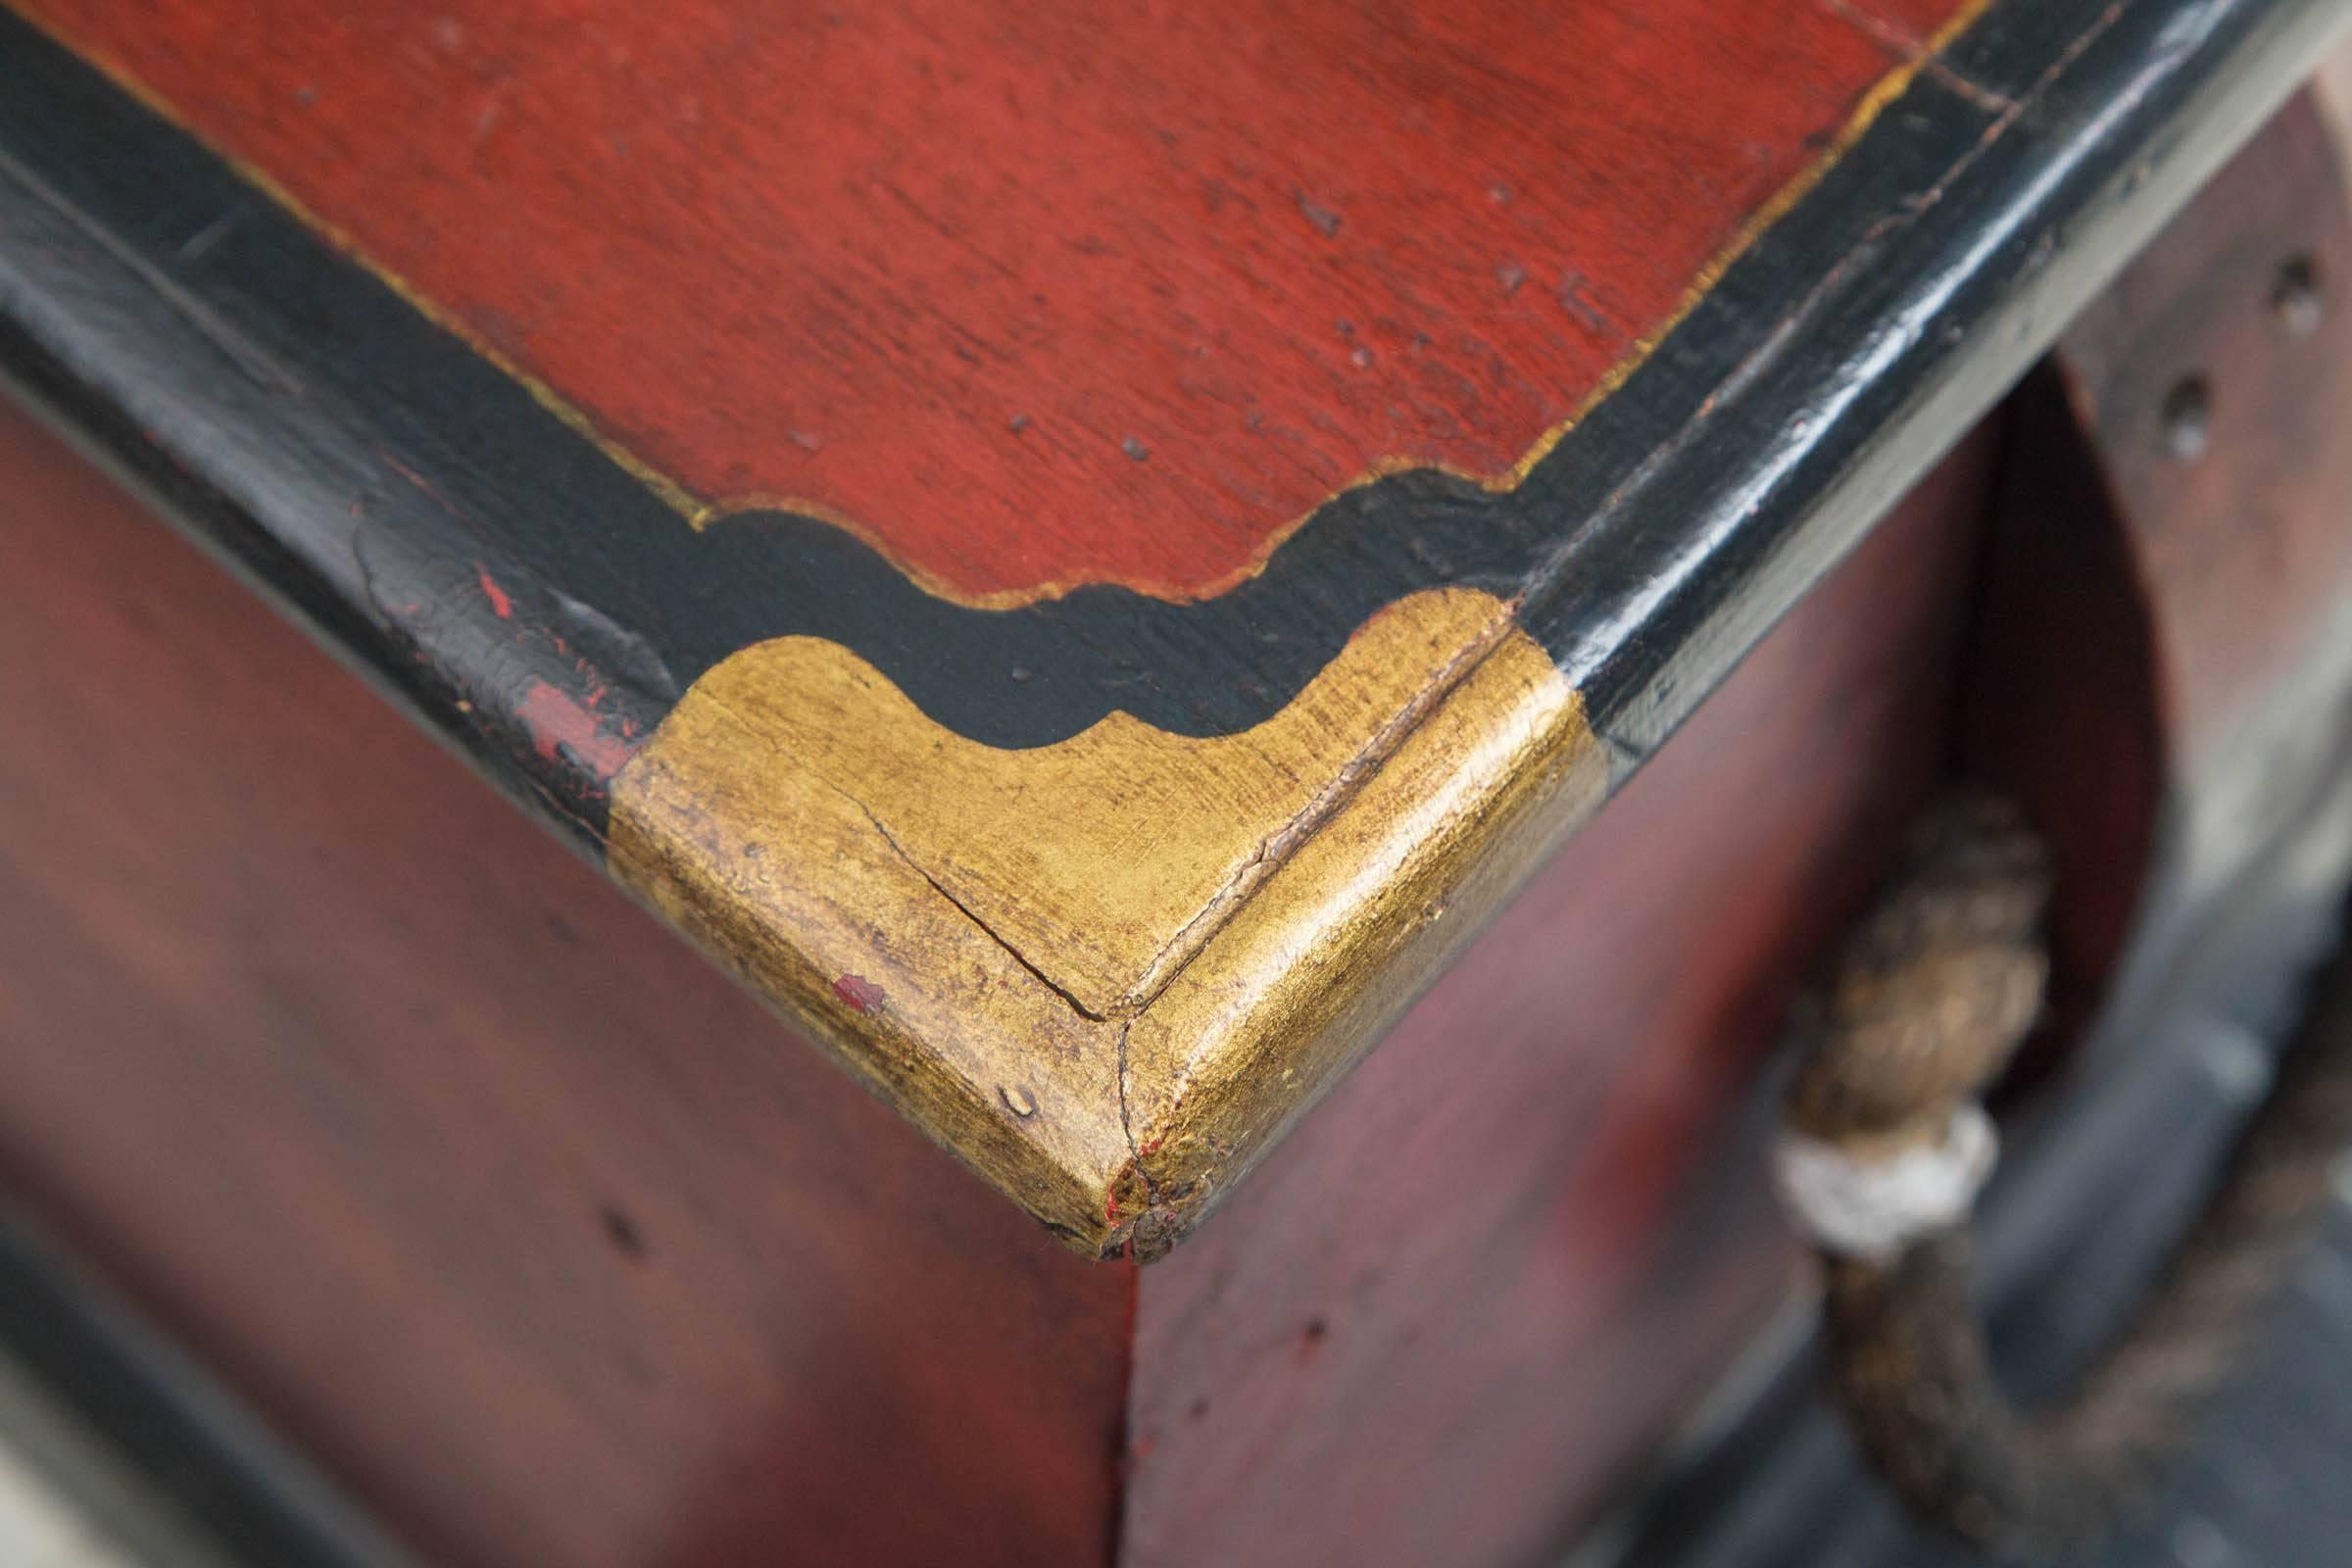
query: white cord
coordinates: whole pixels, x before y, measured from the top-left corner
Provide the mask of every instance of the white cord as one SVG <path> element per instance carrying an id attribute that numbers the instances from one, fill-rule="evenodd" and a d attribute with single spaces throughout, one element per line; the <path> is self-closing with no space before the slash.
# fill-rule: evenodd
<path id="1" fill-rule="evenodd" d="M 1873 1260 L 1887 1259 L 1921 1237 L 1954 1226 L 1966 1218 L 1997 1159 L 1998 1134 L 1983 1107 L 1971 1101 L 1954 1111 L 1939 1145 L 1910 1147 L 1886 1158 L 1861 1160 L 1833 1145 L 1783 1128 L 1769 1156 L 1774 1180 L 1783 1206 L 1798 1229 L 1819 1248 L 1835 1254 Z"/>

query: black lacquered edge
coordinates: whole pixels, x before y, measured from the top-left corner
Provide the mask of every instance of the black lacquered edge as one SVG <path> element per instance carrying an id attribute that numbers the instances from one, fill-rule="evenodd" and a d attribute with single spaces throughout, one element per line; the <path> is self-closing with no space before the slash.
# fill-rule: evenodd
<path id="1" fill-rule="evenodd" d="M 788 571 L 824 587 L 819 612 L 942 719 L 998 744 L 1040 744 L 1115 706 L 1195 734 L 1230 731 L 1278 706 L 1377 604 L 1414 587 L 1463 581 L 1520 597 L 1520 616 L 1582 687 L 1622 772 L 1645 758 L 1774 620 L 1992 400 L 2064 320 L 2290 87 L 2346 8 L 2338 1 L 2000 0 L 1946 55 L 1954 78 L 1923 75 L 1628 379 L 1507 498 L 1410 473 L 1343 497 L 1288 545 L 1256 587 L 1191 618 L 1102 593 L 971 623 L 1011 629 L 968 662 L 993 680 L 1020 667 L 1048 678 L 1025 709 L 924 683 L 934 651 L 975 612 L 926 601 L 857 542 L 779 513 L 695 535 L 609 458 L 180 133 L 0 11 L 0 369 L 506 782 L 595 846 L 604 820 L 598 756 L 529 729 L 520 695 L 542 685 L 584 707 L 589 733 L 617 745 L 650 728 L 699 669 L 778 624 L 723 597 L 728 581 L 774 589 Z M 200 1472 L 213 1533 L 260 1561 L 366 1561 L 376 1546 L 293 1504 L 283 1471 L 221 1434 L 236 1426 L 31 1250 L 0 1233 L 0 1336 L 138 1465 Z M 1221 645 L 1271 632 L 1296 644 L 1240 681 Z M 647 566 L 637 552 L 704 546 L 710 559 Z M 232 213 L 235 225 L 198 254 L 190 241 Z M 1342 557 L 1376 562 L 1370 576 L 1339 577 Z"/>
<path id="2" fill-rule="evenodd" d="M 857 539 L 814 518 L 755 512 L 694 531 L 588 439 L 195 142 L 21 21 L 0 12 L 0 366 L 505 779 L 594 842 L 603 828 L 603 778 L 700 673 L 740 647 L 788 632 L 826 636 L 866 657 L 938 721 L 990 745 L 1047 745 L 1119 710 L 1180 734 L 1230 734 L 1279 710 L 1379 607 L 1421 588 L 1465 583 L 1505 595 L 1580 687 L 1623 772 L 1637 763 L 2034 354 L 2061 321 L 2283 93 L 2344 7 L 2340 1 L 2002 0 L 1885 111 L 1795 208 L 1738 261 L 1655 352 L 1513 491 L 1499 496 L 1431 471 L 1403 472 L 1334 499 L 1244 585 L 1196 605 L 1098 587 L 1017 611 L 974 610 L 932 597 Z"/>
<path id="3" fill-rule="evenodd" d="M 1622 773 L 1640 764 L 1760 637 L 2014 381 L 2077 310 L 2295 87 L 2348 12 L 2337 0 L 2146 0 L 2121 5 L 2041 0 L 1996 5 L 1945 54 L 1946 70 L 1923 75 L 1791 216 L 1758 242 L 1627 389 L 1576 434 L 1599 436 L 1599 451 L 1563 453 L 1534 478 L 1576 519 L 1562 546 L 1532 579 L 1521 615 L 1581 688 Z"/>

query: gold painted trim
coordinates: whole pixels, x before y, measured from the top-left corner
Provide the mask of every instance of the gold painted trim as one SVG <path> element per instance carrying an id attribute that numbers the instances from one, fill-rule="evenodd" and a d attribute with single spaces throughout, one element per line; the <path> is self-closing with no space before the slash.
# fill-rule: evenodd
<path id="1" fill-rule="evenodd" d="M 1119 713 L 1057 745 L 1016 753 L 977 745 L 933 722 L 853 652 L 816 638 L 783 638 L 741 652 L 703 677 L 611 783 L 611 868 L 952 1151 L 1082 1250 L 1153 1256 L 1187 1229 L 1429 978 L 1514 882 L 1606 789 L 1603 757 L 1559 668 L 1491 594 L 1458 588 L 1412 595 L 1378 612 L 1291 705 L 1248 732 L 1209 740 L 1173 736 Z"/>

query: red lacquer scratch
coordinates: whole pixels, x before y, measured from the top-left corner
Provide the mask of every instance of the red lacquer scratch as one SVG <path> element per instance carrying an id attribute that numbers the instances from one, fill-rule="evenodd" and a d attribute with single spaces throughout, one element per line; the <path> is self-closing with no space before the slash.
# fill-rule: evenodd
<path id="1" fill-rule="evenodd" d="M 491 576 L 486 568 L 477 567 L 478 581 L 495 614 L 502 619 L 511 618 L 513 610 L 512 599 Z"/>
<path id="2" fill-rule="evenodd" d="M 628 741 L 606 733 L 596 715 L 564 691 L 542 680 L 531 681 L 515 710 L 531 734 L 535 752 L 544 761 L 561 761 L 565 753 L 600 779 L 608 779 L 627 761 L 635 749 Z"/>

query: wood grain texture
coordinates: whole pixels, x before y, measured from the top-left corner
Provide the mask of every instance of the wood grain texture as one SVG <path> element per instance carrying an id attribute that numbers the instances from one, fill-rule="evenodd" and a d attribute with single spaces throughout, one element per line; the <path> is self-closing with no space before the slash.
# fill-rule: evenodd
<path id="1" fill-rule="evenodd" d="M 0 970 L 0 1044 L 13 1089 L 0 1128 L 0 1170 L 247 1395 L 441 1560 L 698 1563 L 1505 1560 L 1563 1532 L 1739 1339 L 1784 1277 L 1737 1141 L 1707 1157 L 1806 933 L 1788 908 L 1833 910 L 1929 760 L 1983 447 L 1880 536 L 1542 884 L 1200 1244 L 1143 1275 L 1064 1256 L 548 844 L 534 841 L 444 757 L 373 716 L 370 699 L 71 458 L 10 417 L 0 463 L 12 477 L 6 568 L 33 605 L 0 658 L 16 710 L 54 739 L 0 765 L 0 912 L 14 963 Z M 1420 909 L 1421 941 L 1463 927 L 1444 906 Z M 1424 853 L 1449 836 L 1417 828 L 1397 840 Z"/>
<path id="2" fill-rule="evenodd" d="M 2335 434 L 2352 406 L 2352 315 L 2341 291 L 2352 270 L 2352 214 L 2340 150 L 2309 94 L 2279 114 L 2070 328 L 2019 405 L 2014 453 L 1990 558 L 1968 733 L 1973 764 L 2016 792 L 2051 829 L 2062 889 L 2053 929 L 2056 1008 L 2070 1027 L 2117 1002 L 2108 983 L 2129 944 L 2138 949 L 2123 991 L 2160 984 L 2167 953 L 2193 934 L 2192 913 L 2312 806 L 2338 764 L 2328 726 L 2310 722 L 2343 670 L 2343 596 L 2352 586 L 2352 532 L 2343 527 L 2342 497 L 2352 493 L 2352 453 Z M 2030 1073 L 2058 1066 L 2046 1053 L 2029 1059 Z"/>
<path id="3" fill-rule="evenodd" d="M 2284 111 L 2063 336 L 2054 362 L 2130 534 L 2154 610 L 2162 716 L 2183 754 L 2225 744 L 2231 713 L 2303 656 L 2352 582 L 2352 532 L 2342 525 L 2341 498 L 2352 493 L 2352 445 L 2340 440 L 2339 416 L 2352 403 L 2352 311 L 2344 302 L 2352 271 L 2352 211 L 2338 148 L 2308 96 Z M 2187 450 L 2175 405 L 2193 390 L 2203 408 L 2199 446 Z"/>
<path id="4" fill-rule="evenodd" d="M 1455 930 L 1472 930 L 1549 843 L 1598 801 L 1605 780 L 1573 692 L 1492 595 L 1459 590 L 1403 599 L 1373 617 L 1307 690 L 1273 718 L 1234 738 L 1185 740 L 1119 714 L 1059 745 L 1012 753 L 963 741 L 932 723 L 837 644 L 791 638 L 747 649 L 698 683 L 612 783 L 611 866 L 719 957 L 828 1038 L 929 1130 L 1082 1250 L 1155 1254 L 1246 1170 L 1274 1135 L 1375 1033 L 1377 1008 L 1398 1004 L 1380 974 L 1427 974 L 1450 941 L 1404 964 L 1396 952 L 1453 909 Z"/>
<path id="5" fill-rule="evenodd" d="M 585 416 L 576 398 L 381 263 L 361 220 L 409 231 L 406 209 L 328 221 L 358 187 L 309 190 L 302 170 L 388 157 L 369 139 L 286 133 L 328 95 L 211 125 L 249 81 L 346 37 L 330 19 L 255 40 L 242 15 L 182 10 L 151 28 L 107 24 L 109 77 L 12 15 L 0 32 L 0 353 L 18 376 L 294 601 L 495 772 L 602 854 L 619 793 L 662 783 L 616 863 L 928 1126 L 1083 1248 L 1153 1250 L 1198 1220 L 1411 997 L 1579 811 L 1643 760 L 1781 613 L 1849 550 L 2077 302 L 2263 109 L 2345 0 L 2218 0 L 2179 33 L 2164 7 L 2000 0 L 1957 34 L 1949 11 L 1805 10 L 1791 24 L 1864 39 L 1885 65 L 1796 174 L 1740 218 L 1731 260 L 1592 384 L 1616 387 L 1505 489 L 1426 462 L 1338 493 L 1229 591 L 1181 601 L 1103 581 L 1025 604 L 964 604 L 826 517 L 765 505 L 697 532 L 676 518 L 673 491 Z M 1184 762 L 1128 804 L 1215 792 L 1231 812 L 1019 810 L 1015 791 L 1122 737 L 1159 758 L 1254 758 L 1245 771 Z M 773 772 L 789 810 L 854 754 L 894 795 L 861 836 L 842 795 L 814 842 L 756 816 Z M 1480 618 L 1359 683 L 1348 652 L 1433 603 L 1494 605 Z M 425 52 L 377 50 L 370 84 L 405 94 L 469 53 L 464 22 Z M 479 175 L 428 114 L 414 147 L 455 188 Z M 1044 46 L 1010 23 L 971 64 L 993 70 Z M 1054 1079 L 1055 1120 L 1000 1108 Z M 1286 754 L 1256 733 L 1298 741 L 1310 714 L 1348 726 Z M 708 701 L 769 665 L 800 682 Z M 1605 186 L 1622 172 L 1562 147 L 1563 166 Z M 527 217 L 549 194 L 517 172 L 512 207 Z M 905 9 L 843 16 L 845 28 L 894 26 Z M 1543 108 L 1571 127 L 1591 105 L 1558 96 Z M 1476 67 L 1442 51 L 1424 86 Z M 1396 60 L 1374 49 L 1348 63 L 1390 79 Z M 590 139 L 578 167 L 633 160 Z M 812 850 L 790 867 L 756 863 L 771 847 Z M 466 223 L 441 222 L 435 243 L 472 247 Z M 241 165 L 207 150 L 179 122 L 205 126 Z M 961 782 L 924 792 L 913 760 Z M 685 248 L 678 277 L 724 248 Z M 1092 113 L 1084 93 L 1038 112 Z"/>
<path id="6" fill-rule="evenodd" d="M 1131 1274 L 1072 1257 L 833 1068 L 422 736 L 13 407 L 0 407 L 0 702 L 40 743 L 0 749 L 0 1159 L 7 1185 L 433 1560 L 457 1564 L 1101 1563 L 1110 1528 Z"/>
<path id="7" fill-rule="evenodd" d="M 33 531 L 14 573 L 41 612 L 6 650 L 86 650 L 68 670 L 113 672 L 100 700 L 35 673 L 15 701 L 69 762 L 0 765 L 11 807 L 12 1012 L 38 998 L 45 1043 L 90 1025 L 114 1052 L 42 1051 L 0 1142 L 19 1180 L 333 1463 L 454 1557 L 720 1563 L 795 1550 L 810 1560 L 1101 1560 L 1113 1537 L 1134 1560 L 1515 1560 L 1557 1541 L 1731 1352 L 1784 1279 L 1736 1109 L 1814 914 L 1829 922 L 1941 755 L 1940 715 L 1980 449 L 1937 491 L 1878 534 L 1565 857 L 1390 1048 L 1344 1081 L 1335 1072 L 1599 783 L 1573 691 L 1520 623 L 1436 701 L 1225 927 L 1244 969 L 1205 950 L 1164 992 L 1186 1027 L 1135 1040 L 1114 1087 L 1163 1095 L 1150 1129 L 1101 1237 L 1155 1251 L 1207 1197 L 1180 1160 L 1246 1168 L 1278 1121 L 1242 1122 L 1246 1152 L 1203 1105 L 1198 1047 L 1229 1016 L 1251 1052 L 1298 1051 L 1309 1087 L 1240 1105 L 1278 1118 L 1336 1081 L 1335 1096 L 1190 1250 L 1141 1277 L 1052 1255 L 971 1184 L 751 1016 L 643 922 L 590 908 L 603 891 L 576 868 L 513 848 L 498 814 L 368 727 L 372 710 L 193 566 L 155 567 L 131 523 Z M 908 755 L 986 751 L 897 705 L 887 730 L 842 741 L 796 733 L 792 768 L 857 767 L 900 788 Z M 794 982 L 854 1028 L 923 997 L 854 953 Z M 468 560 L 442 587 L 525 620 L 545 584 Z M 1055 760 L 1073 736 L 955 772 L 969 793 Z M 972 1098 L 1002 1138 L 1045 1096 L 1026 1078 Z M 1113 1160 L 1100 1041 L 1086 1040 L 1091 1147 Z M 732 783 L 681 791 L 684 808 L 769 786 L 778 763 L 735 758 Z M 733 723 L 725 658 L 675 735 Z M 900 887 L 977 954 L 977 929 L 902 875 Z M 920 1060 L 941 1022 L 918 1045 L 877 1029 L 870 1061 Z M 1132 1356 L 1128 1446 L 1113 1461 L 1119 1365 Z M 1000 943 L 972 983 L 1031 984 Z M 71 911 L 72 921 L 16 915 L 19 892 Z M 417 990 L 415 971 L 468 980 L 451 1000 Z M 246 1318 L 256 1277 L 293 1281 Z M 1234 1055 L 1277 1082 L 1294 1057 Z M 216 1005 L 263 1026 L 196 1028 Z M 810 652 L 767 645 L 736 671 Z M 1324 976 L 1361 953 L 1381 976 Z M 661 735 L 609 776 L 666 755 Z M 838 645 L 812 667 L 857 674 Z M 211 836 L 161 833 L 187 811 Z M 302 1126 L 296 1149 L 255 1127 Z"/>
<path id="8" fill-rule="evenodd" d="M 700 681 L 617 779 L 611 855 L 617 864 L 679 834 L 640 803 L 662 789 L 671 814 L 726 814 L 770 837 L 769 853 L 808 858 L 795 843 L 801 808 L 780 797 L 829 793 L 894 859 L 904 859 L 1025 961 L 1083 1017 L 1133 1012 L 1193 956 L 1183 938 L 1262 858 L 1263 845 L 1300 820 L 1374 736 L 1446 681 L 1448 668 L 1513 634 L 1534 670 L 1558 682 L 1548 659 L 1509 625 L 1507 609 L 1489 594 L 1457 589 L 1404 599 L 1374 615 L 1307 689 L 1268 719 L 1235 736 L 1200 739 L 1171 735 L 1120 712 L 1056 745 L 1013 752 L 969 742 L 929 721 L 873 669 L 833 642 L 790 637 L 749 648 Z M 738 807 L 723 791 L 730 779 L 759 795 Z M 825 895 L 856 908 L 865 902 L 838 885 Z"/>
<path id="9" fill-rule="evenodd" d="M 2055 1019 L 2004 1140 L 2004 1180 L 1979 1208 L 1981 1288 L 2004 1386 L 2047 1407 L 2097 1366 L 2102 1349 L 2132 1332 L 2260 1098 L 2221 1062 L 2256 1062 L 2285 1047 L 2318 966 L 2340 939 L 2352 852 L 2352 658 L 2343 577 L 2346 420 L 2344 265 L 2352 234 L 2342 122 L 2305 100 L 2289 105 L 2235 157 L 2061 338 L 2048 364 L 2013 401 L 2001 478 L 1964 670 L 1962 765 L 2031 802 L 2058 856 Z M 1647 1566 L 1970 1561 L 1914 1537 L 1799 1377 L 1786 1379 L 1679 1483 L 1638 1510 L 1652 1526 L 1624 1560 Z M 2119 1565 L 2161 1559 L 2188 1514 L 2177 1487 L 2170 1504 L 2081 1560 Z M 2204 443 L 2180 439 L 2172 392 L 2190 374 L 2207 378 Z M 2230 1543 L 2243 1561 L 2327 1560 L 2328 1543 L 2252 1544 L 2242 1532 Z M 2282 1367 L 2308 1357 L 2273 1328 Z"/>
<path id="10" fill-rule="evenodd" d="M 1293 1566 L 1551 1561 L 1606 1494 L 1680 1419 L 1789 1289 L 1796 1260 L 1758 1172 L 1770 1115 L 1756 1092 L 1788 992 L 1942 774 L 1964 610 L 1995 443 L 1973 438 L 1782 626 L 1644 772 L 1597 813 L 1491 929 L 1190 1243 L 1142 1276 L 1124 1560 Z"/>
<path id="11" fill-rule="evenodd" d="M 1721 0 L 1513 5 L 1008 6 L 963 0 L 753 12 L 724 4 L 462 3 L 407 14 L 363 4 L 28 0 L 29 13 L 123 74 L 471 337 L 546 387 L 697 521 L 756 504 L 843 520 L 937 591 L 999 602 L 1101 580 L 1190 598 L 1229 586 L 1317 504 L 1371 472 L 1424 465 L 1507 482 L 1833 141 L 1887 74 L 1970 2 L 1773 0 L 1729 22 Z"/>

